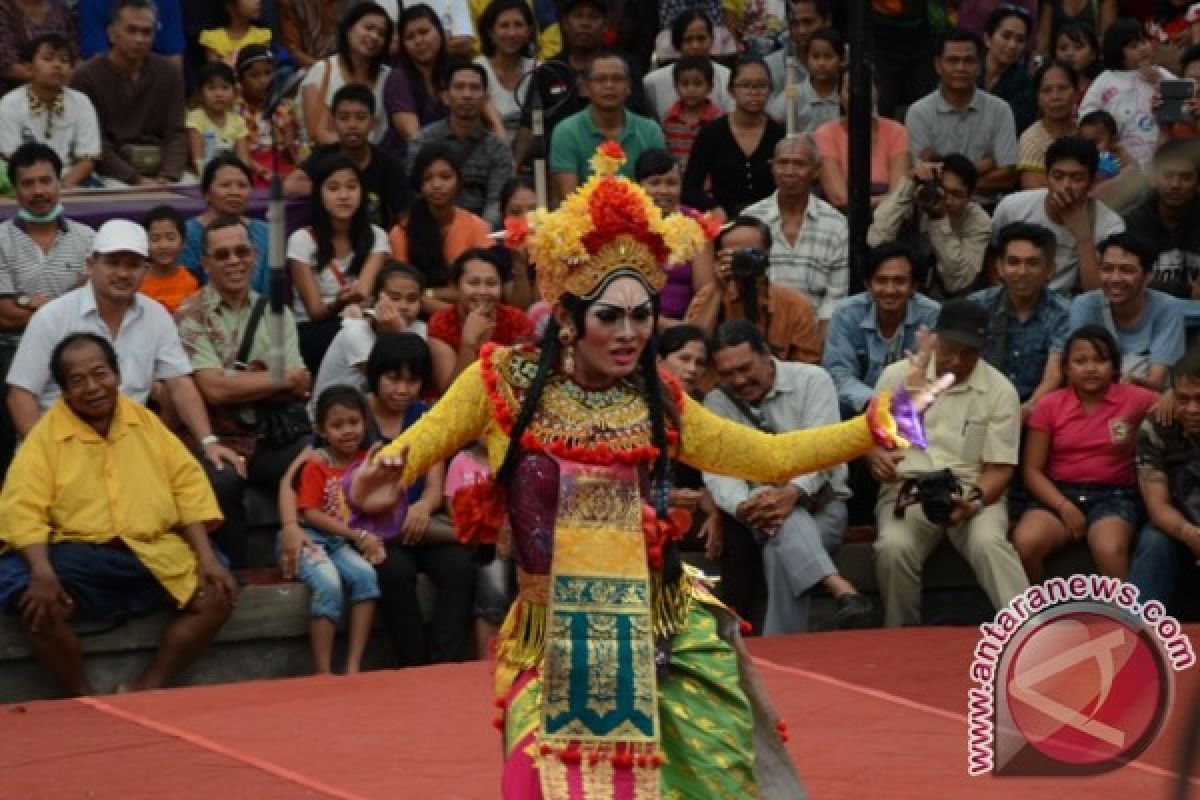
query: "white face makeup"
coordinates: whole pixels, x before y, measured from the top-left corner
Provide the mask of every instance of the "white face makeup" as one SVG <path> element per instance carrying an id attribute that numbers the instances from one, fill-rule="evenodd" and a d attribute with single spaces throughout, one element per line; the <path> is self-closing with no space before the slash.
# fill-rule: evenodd
<path id="1" fill-rule="evenodd" d="M 619 277 L 611 282 L 588 308 L 585 317 L 585 330 L 577 333 L 575 378 L 583 385 L 599 387 L 609 385 L 628 376 L 637 368 L 639 360 L 653 330 L 656 318 L 651 294 L 640 280 L 632 277 Z"/>

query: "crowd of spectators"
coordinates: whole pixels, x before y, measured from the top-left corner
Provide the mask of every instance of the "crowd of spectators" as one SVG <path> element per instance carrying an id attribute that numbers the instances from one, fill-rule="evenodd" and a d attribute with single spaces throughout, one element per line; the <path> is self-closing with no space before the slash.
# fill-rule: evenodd
<path id="1" fill-rule="evenodd" d="M 869 223 L 863 275 L 850 275 L 847 8 L 830 0 L 639 2 L 628 0 L 386 0 L 11 0 L 0 14 L 0 217 L 0 365 L 8 387 L 1 422 L 0 605 L 19 612 L 48 668 L 72 691 L 89 691 L 68 620 L 78 615 L 117 620 L 160 606 L 178 610 L 158 658 L 130 687 L 159 686 L 209 641 L 232 607 L 235 571 L 250 565 L 248 493 L 277 505 L 279 568 L 310 586 L 314 665 L 330 672 L 334 624 L 347 616 L 352 673 L 377 610 L 401 665 L 470 658 L 501 619 L 512 584 L 502 561 L 480 567 L 453 534 L 452 495 L 487 467 L 470 448 L 411 488 L 407 517 L 390 530 L 355 527 L 338 498 L 341 476 L 370 446 L 411 426 L 487 344 L 534 341 L 547 317 L 527 259 L 492 233 L 536 205 L 533 164 L 544 163 L 551 207 L 589 179 L 595 147 L 616 140 L 627 155 L 622 168 L 665 213 L 689 206 L 724 222 L 714 242 L 689 263 L 671 265 L 659 306 L 660 363 L 719 415 L 774 432 L 816 426 L 861 413 L 872 395 L 902 382 L 909 354 L 930 330 L 938 335 L 931 369 L 954 382 L 928 413 L 929 448 L 885 452 L 781 486 L 760 486 L 676 467 L 673 502 L 693 510 L 699 546 L 721 566 L 723 598 L 765 634 L 807 630 L 814 591 L 837 599 L 836 625 L 860 625 L 872 605 L 832 562 L 849 525 L 871 525 L 883 616 L 888 625 L 919 624 L 922 564 L 944 539 L 960 552 L 997 609 L 1043 575 L 1049 555 L 1082 540 L 1098 568 L 1166 603 L 1200 553 L 1200 346 L 1187 338 L 1200 321 L 1200 5 L 1178 0 L 870 1 L 864 41 L 873 67 Z M 286 233 L 287 308 L 280 343 L 267 322 L 269 228 L 250 209 L 275 176 L 304 217 Z M 72 198 L 92 190 L 155 196 L 139 219 L 109 219 L 95 231 L 70 216 Z M 432 625 L 423 624 L 414 588 L 420 571 L 438 587 Z M 177 192 L 199 192 L 205 210 L 186 220 L 171 206 Z"/>

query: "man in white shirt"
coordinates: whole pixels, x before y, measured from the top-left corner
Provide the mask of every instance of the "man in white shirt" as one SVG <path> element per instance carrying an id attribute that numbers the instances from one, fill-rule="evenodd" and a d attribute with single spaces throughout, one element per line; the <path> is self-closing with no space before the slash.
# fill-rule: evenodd
<path id="1" fill-rule="evenodd" d="M 822 585 L 837 601 L 836 623 L 840 628 L 863 624 L 872 610 L 869 601 L 838 573 L 829 555 L 841 542 L 847 524 L 846 466 L 831 469 L 804 475 L 780 486 L 764 486 L 708 472 L 703 477 L 717 507 L 737 524 L 726 529 L 726 557 L 722 587 L 726 601 L 746 615 L 752 607 L 757 562 L 760 558 L 767 588 L 766 612 L 762 631 L 766 636 L 809 630 L 810 591 Z M 722 385 L 707 396 L 704 405 L 720 416 L 770 432 L 798 430 L 834 423 L 839 419 L 836 393 L 831 377 L 820 367 L 775 360 L 757 326 L 746 320 L 732 320 L 720 326 L 713 348 L 713 361 Z"/>
<path id="2" fill-rule="evenodd" d="M 1049 284 L 1050 289 L 1069 294 L 1096 289 L 1100 286 L 1100 259 L 1096 245 L 1110 236 L 1124 231 L 1125 225 L 1121 217 L 1099 201 L 1089 196 L 1100 158 L 1095 146 L 1081 137 L 1070 136 L 1058 139 L 1050 145 L 1045 156 L 1047 187 L 1013 193 L 1002 200 L 993 213 L 993 231 L 999 231 L 1013 222 L 1032 223 L 1049 229 L 1056 235 L 1055 270 Z"/>
<path id="3" fill-rule="evenodd" d="M 31 82 L 5 94 L 0 101 L 0 157 L 9 158 L 26 141 L 39 141 L 53 148 L 63 163 L 62 184 L 65 189 L 87 184 L 102 152 L 102 143 L 96 111 L 89 98 L 80 91 L 66 87 L 72 70 L 70 44 L 61 34 L 47 33 L 35 37 L 22 49 L 21 58 L 31 66 Z"/>
<path id="4" fill-rule="evenodd" d="M 235 453 L 221 445 L 212 432 L 203 401 L 193 381 L 191 365 L 183 349 L 173 320 L 163 306 L 137 292 L 147 269 L 148 242 L 144 228 L 132 221 L 117 219 L 105 223 L 96 233 L 91 257 L 87 259 L 88 284 L 44 305 L 30 318 L 8 374 L 8 408 L 19 436 L 23 439 L 60 393 L 50 373 L 50 356 L 58 342 L 70 332 L 92 332 L 111 341 L 118 355 L 121 392 L 146 405 L 160 380 L 167 400 L 214 465 L 228 464 L 238 470 L 243 469 Z"/>

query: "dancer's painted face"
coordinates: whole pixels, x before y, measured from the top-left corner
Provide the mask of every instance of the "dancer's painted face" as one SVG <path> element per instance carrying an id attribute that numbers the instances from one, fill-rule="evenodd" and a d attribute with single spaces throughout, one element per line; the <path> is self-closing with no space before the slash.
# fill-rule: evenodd
<path id="1" fill-rule="evenodd" d="M 585 312 L 585 329 L 577 334 L 575 379 L 584 386 L 593 387 L 607 386 L 630 375 L 638 366 L 638 362 L 654 328 L 656 316 L 651 295 L 643 283 L 634 277 L 620 277 L 610 283 Z"/>

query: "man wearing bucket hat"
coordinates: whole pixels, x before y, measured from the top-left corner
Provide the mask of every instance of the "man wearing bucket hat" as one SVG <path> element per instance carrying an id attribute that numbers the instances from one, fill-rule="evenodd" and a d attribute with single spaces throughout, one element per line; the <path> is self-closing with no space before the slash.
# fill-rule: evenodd
<path id="1" fill-rule="evenodd" d="M 962 299 L 949 301 L 941 308 L 935 328 L 937 341 L 929 369 L 930 376 L 951 374 L 954 382 L 924 416 L 929 446 L 925 450 L 887 451 L 878 448 L 867 457 L 871 473 L 882 485 L 876 511 L 878 534 L 875 547 L 877 573 L 884 605 L 886 624 L 893 627 L 920 623 L 921 574 L 924 562 L 945 536 L 969 563 L 993 605 L 999 610 L 1028 586 L 1028 580 L 1007 535 L 1008 519 L 1005 495 L 1017 461 L 1020 437 L 1020 408 L 1016 390 L 1004 376 L 980 357 L 988 341 L 989 314 L 984 307 Z M 889 366 L 882 374 L 876 388 L 880 391 L 900 387 L 911 367 L 907 360 Z"/>
<path id="2" fill-rule="evenodd" d="M 167 400 L 214 465 L 228 464 L 238 471 L 244 470 L 235 453 L 219 443 L 212 431 L 203 402 L 191 376 L 192 369 L 171 316 L 161 305 L 137 292 L 147 270 L 148 236 L 140 224 L 115 218 L 103 224 L 95 235 L 91 255 L 86 262 L 87 284 L 43 305 L 30 319 L 8 374 L 8 407 L 19 437 L 23 438 L 61 393 L 50 372 L 51 354 L 58 343 L 71 332 L 92 332 L 112 342 L 118 356 L 122 393 L 145 405 L 160 381 Z"/>

